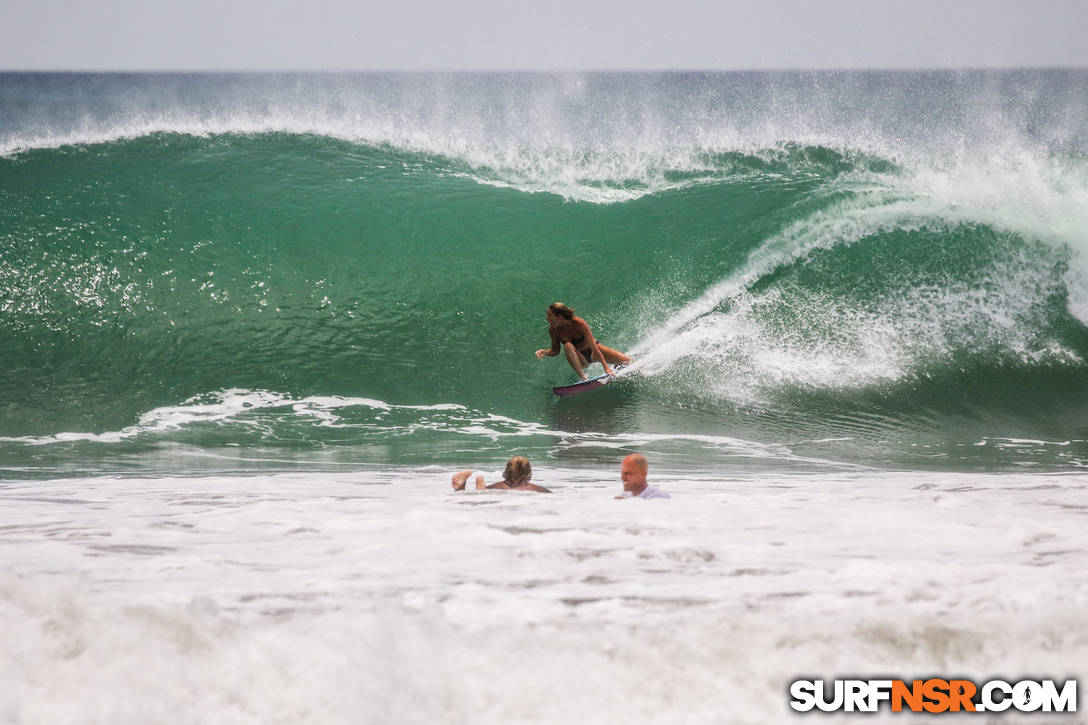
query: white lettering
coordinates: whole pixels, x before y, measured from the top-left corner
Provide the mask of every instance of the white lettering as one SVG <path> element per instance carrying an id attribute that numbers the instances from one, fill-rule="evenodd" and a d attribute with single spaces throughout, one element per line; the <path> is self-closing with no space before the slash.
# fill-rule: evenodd
<path id="1" fill-rule="evenodd" d="M 874 712 L 878 711 L 882 701 L 889 701 L 890 699 L 893 681 L 889 680 L 869 680 L 870 689 L 868 700 L 868 712 Z"/>
<path id="2" fill-rule="evenodd" d="M 1060 693 L 1058 692 L 1054 680 L 1044 680 L 1042 684 L 1044 695 L 1044 711 L 1071 712 L 1077 712 L 1077 680 L 1072 680 L 1065 682 Z"/>
<path id="3" fill-rule="evenodd" d="M 1002 712 L 1008 709 L 1012 704 L 1011 696 L 1013 691 L 1012 686 L 1007 682 L 1000 680 L 994 680 L 989 682 L 982 688 L 981 697 L 982 704 L 976 708 L 979 710 L 986 711 Z M 1001 699 L 994 699 L 994 693 L 999 691 L 1002 695 Z"/>
<path id="4" fill-rule="evenodd" d="M 860 680 L 849 680 L 845 682 L 845 710 L 848 712 L 859 711 L 864 712 L 868 711 L 867 700 L 868 685 L 866 681 Z"/>
<path id="5" fill-rule="evenodd" d="M 1016 684 L 1013 688 L 1012 700 L 1015 707 L 1022 712 L 1032 712 L 1038 710 L 1042 705 L 1042 688 L 1038 683 L 1026 680 Z"/>
<path id="6" fill-rule="evenodd" d="M 813 681 L 797 680 L 791 684 L 790 693 L 793 699 L 790 704 L 793 709 L 800 712 L 808 712 L 815 706 L 816 702 L 815 692 L 817 687 Z"/>
<path id="7" fill-rule="evenodd" d="M 835 680 L 833 683 L 833 699 L 828 700 L 826 690 L 826 682 L 819 681 L 818 686 L 817 707 L 824 712 L 833 712 L 839 709 L 843 706 L 844 698 L 843 680 Z"/>

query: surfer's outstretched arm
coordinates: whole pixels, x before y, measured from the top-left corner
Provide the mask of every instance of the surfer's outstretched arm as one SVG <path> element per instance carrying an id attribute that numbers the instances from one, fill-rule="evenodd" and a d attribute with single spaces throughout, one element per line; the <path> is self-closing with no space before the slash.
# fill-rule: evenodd
<path id="1" fill-rule="evenodd" d="M 609 364 L 630 364 L 631 359 L 623 353 L 603 345 L 599 343 L 588 324 L 580 318 L 576 318 L 582 329 L 583 339 L 588 340 L 590 353 L 588 362 L 600 362 L 606 374 L 614 374 Z M 574 366 L 576 370 L 579 368 Z"/>
<path id="2" fill-rule="evenodd" d="M 551 340 L 551 347 L 547 349 L 541 349 L 536 351 L 536 356 L 539 360 L 545 357 L 553 357 L 559 354 L 561 342 L 553 327 L 549 332 Z"/>

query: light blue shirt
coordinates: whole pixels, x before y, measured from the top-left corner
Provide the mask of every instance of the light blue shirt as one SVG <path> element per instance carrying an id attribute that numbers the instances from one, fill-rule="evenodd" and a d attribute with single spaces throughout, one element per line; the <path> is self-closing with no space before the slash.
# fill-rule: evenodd
<path id="1" fill-rule="evenodd" d="M 644 499 L 667 498 L 671 498 L 671 496 L 668 492 L 653 485 L 647 485 L 645 489 L 638 495 L 633 495 L 628 492 L 626 492 L 622 495 L 627 498 L 640 498 Z"/>

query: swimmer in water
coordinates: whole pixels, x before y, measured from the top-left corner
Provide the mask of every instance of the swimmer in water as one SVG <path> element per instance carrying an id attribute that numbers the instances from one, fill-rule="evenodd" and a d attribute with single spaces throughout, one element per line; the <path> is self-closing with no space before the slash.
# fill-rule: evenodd
<path id="1" fill-rule="evenodd" d="M 531 483 L 532 471 L 531 465 L 528 458 L 518 456 L 509 459 L 503 473 L 503 481 L 485 486 L 484 476 L 478 475 L 475 480 L 476 490 L 504 490 L 527 491 L 550 493 L 549 489 Z M 472 469 L 465 469 L 454 474 L 451 483 L 454 491 L 461 491 L 465 489 L 466 482 L 472 473 Z"/>

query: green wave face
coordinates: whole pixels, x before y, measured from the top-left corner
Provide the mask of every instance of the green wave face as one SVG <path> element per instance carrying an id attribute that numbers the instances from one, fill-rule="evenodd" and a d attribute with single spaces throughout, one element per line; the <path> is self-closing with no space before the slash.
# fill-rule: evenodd
<path id="1" fill-rule="evenodd" d="M 206 107 L 199 135 L 144 116 L 134 135 L 66 143 L 75 131 L 49 129 L 57 144 L 29 142 L 45 123 L 21 120 L 24 138 L 8 137 L 0 166 L 0 358 L 0 444 L 19 468 L 162 459 L 169 447 L 270 449 L 289 459 L 416 463 L 472 454 L 503 460 L 513 447 L 560 459 L 612 455 L 606 442 L 653 448 L 677 465 L 695 455 L 718 465 L 823 465 L 820 461 L 887 466 L 1078 466 L 1087 451 L 1088 294 L 1082 248 L 1088 228 L 1088 169 L 1076 126 L 1059 139 L 1031 108 L 998 116 L 1042 143 L 995 160 L 944 140 L 940 155 L 908 133 L 898 143 L 828 141 L 836 116 L 828 111 L 820 131 L 761 143 L 705 142 L 742 82 L 730 76 L 700 82 L 720 90 L 714 105 L 688 109 L 683 119 L 704 138 L 686 145 L 654 123 L 691 79 L 602 77 L 588 81 L 600 95 L 621 100 L 602 133 L 581 127 L 592 101 L 583 92 L 554 126 L 520 118 L 511 109 L 535 94 L 555 99 L 569 79 L 545 77 L 505 106 L 488 78 L 393 78 L 405 129 L 364 138 L 303 128 L 219 128 L 226 110 Z M 573 305 L 604 343 L 633 353 L 643 375 L 577 399 L 556 401 L 549 389 L 574 377 L 562 360 L 536 361 L 533 351 L 548 344 L 544 307 L 557 299 Z M 404 88 L 458 86 L 478 105 L 476 119 L 442 122 L 403 102 Z M 38 99 L 44 80 L 5 77 L 6 114 L 16 91 Z M 98 81 L 117 91 L 154 88 L 139 77 Z M 883 79 L 886 91 L 932 82 L 910 76 Z M 201 81 L 251 88 L 272 82 L 260 78 Z M 125 128 L 114 111 L 100 113 L 97 129 Z M 856 105 L 867 91 L 856 78 L 849 85 Z M 380 118 L 391 115 L 388 86 Z M 343 120 L 327 103 L 320 113 Z"/>

